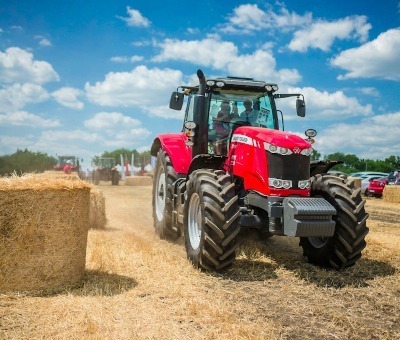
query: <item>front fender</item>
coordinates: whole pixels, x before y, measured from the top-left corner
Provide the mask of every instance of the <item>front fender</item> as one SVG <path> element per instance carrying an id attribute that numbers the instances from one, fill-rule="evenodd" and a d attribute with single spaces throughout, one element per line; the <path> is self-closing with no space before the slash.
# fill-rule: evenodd
<path id="1" fill-rule="evenodd" d="M 151 149 L 151 156 L 157 156 L 157 151 L 161 148 L 167 153 L 170 158 L 175 171 L 178 174 L 187 174 L 191 163 L 192 154 L 190 146 L 185 145 L 187 138 L 183 132 L 181 133 L 176 133 L 162 134 L 157 136 L 154 140 Z"/>
<path id="2" fill-rule="evenodd" d="M 318 174 L 326 173 L 334 166 L 338 164 L 342 164 L 343 162 L 344 161 L 328 160 L 315 160 L 310 162 L 310 177 L 314 176 Z"/>

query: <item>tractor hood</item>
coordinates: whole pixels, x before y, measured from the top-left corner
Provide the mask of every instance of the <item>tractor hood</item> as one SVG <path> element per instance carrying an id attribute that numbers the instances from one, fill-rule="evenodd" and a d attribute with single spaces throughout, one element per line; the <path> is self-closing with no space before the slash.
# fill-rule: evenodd
<path id="1" fill-rule="evenodd" d="M 294 134 L 277 130 L 269 129 L 265 128 L 249 127 L 241 127 L 236 129 L 234 133 L 232 138 L 232 142 L 236 142 L 240 143 L 251 144 L 256 147 L 263 148 L 267 150 L 270 145 L 277 146 L 275 147 L 285 148 L 296 154 L 300 153 L 304 150 L 310 150 L 311 144 L 302 138 Z"/>

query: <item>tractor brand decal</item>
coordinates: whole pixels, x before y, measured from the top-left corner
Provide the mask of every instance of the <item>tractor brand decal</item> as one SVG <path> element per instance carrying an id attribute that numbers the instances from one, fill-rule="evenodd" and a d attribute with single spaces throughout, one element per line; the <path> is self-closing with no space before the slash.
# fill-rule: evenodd
<path id="1" fill-rule="evenodd" d="M 298 154 L 302 151 L 297 147 L 296 147 L 294 148 L 293 149 L 293 153 Z"/>
<path id="2" fill-rule="evenodd" d="M 232 142 L 241 143 L 249 145 L 253 145 L 253 139 L 249 137 L 243 135 L 235 134 L 234 134 L 232 138 Z"/>

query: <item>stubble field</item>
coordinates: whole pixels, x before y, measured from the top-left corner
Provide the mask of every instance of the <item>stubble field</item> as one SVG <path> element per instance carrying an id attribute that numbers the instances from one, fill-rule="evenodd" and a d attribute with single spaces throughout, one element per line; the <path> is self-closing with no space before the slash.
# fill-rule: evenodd
<path id="1" fill-rule="evenodd" d="M 99 186 L 106 198 L 106 211 L 108 222 L 106 229 L 89 231 L 85 278 L 80 287 L 48 296 L 13 294 L 0 294 L 0 339 L 249 339 L 400 339 L 400 204 L 387 203 L 379 199 L 368 198 L 366 208 L 369 215 L 367 245 L 362 258 L 354 267 L 341 271 L 325 270 L 308 264 L 303 257 L 297 238 L 273 237 L 264 244 L 251 234 L 243 240 L 237 259 L 231 269 L 218 274 L 201 272 L 193 268 L 187 260 L 182 242 L 172 243 L 160 240 L 155 236 L 152 224 L 151 186 L 113 186 L 104 184 Z"/>

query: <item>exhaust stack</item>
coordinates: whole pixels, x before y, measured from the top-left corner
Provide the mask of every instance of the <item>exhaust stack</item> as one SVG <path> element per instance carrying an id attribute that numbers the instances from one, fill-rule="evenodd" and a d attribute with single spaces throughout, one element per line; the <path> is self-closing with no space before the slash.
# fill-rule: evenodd
<path id="1" fill-rule="evenodd" d="M 203 154 L 207 154 L 208 150 L 208 117 L 206 101 L 206 79 L 202 70 L 198 69 L 197 74 L 199 81 L 199 90 L 198 95 L 195 99 L 194 114 L 193 118 L 198 128 L 197 127 L 196 135 L 194 139 L 194 144 L 192 148 L 192 158 L 198 155 Z"/>

